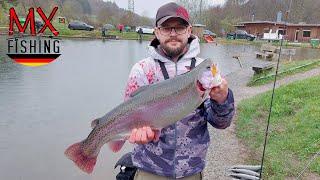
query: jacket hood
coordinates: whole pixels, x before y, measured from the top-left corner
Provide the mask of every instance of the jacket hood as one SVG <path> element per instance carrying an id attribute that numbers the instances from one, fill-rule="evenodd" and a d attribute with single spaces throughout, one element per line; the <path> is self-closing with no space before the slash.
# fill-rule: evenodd
<path id="1" fill-rule="evenodd" d="M 188 40 L 188 44 L 189 46 L 188 50 L 182 57 L 179 61 L 185 61 L 198 56 L 200 52 L 200 48 L 199 39 L 195 36 L 193 35 L 192 34 Z M 151 57 L 151 58 L 159 60 L 165 63 L 166 62 L 173 62 L 169 58 L 162 55 L 158 52 L 158 47 L 160 44 L 159 40 L 156 38 L 152 40 L 148 48 L 149 54 Z"/>

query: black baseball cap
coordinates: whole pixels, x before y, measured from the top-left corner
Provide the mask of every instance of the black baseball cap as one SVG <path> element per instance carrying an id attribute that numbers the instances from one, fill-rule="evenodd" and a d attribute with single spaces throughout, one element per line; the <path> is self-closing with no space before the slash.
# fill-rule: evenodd
<path id="1" fill-rule="evenodd" d="M 158 26 L 160 25 L 167 20 L 174 17 L 179 18 L 180 18 L 186 22 L 186 24 L 190 24 L 189 19 L 189 14 L 187 10 L 183 7 L 173 2 L 172 2 L 164 5 L 159 8 L 156 15 L 156 26 Z"/>

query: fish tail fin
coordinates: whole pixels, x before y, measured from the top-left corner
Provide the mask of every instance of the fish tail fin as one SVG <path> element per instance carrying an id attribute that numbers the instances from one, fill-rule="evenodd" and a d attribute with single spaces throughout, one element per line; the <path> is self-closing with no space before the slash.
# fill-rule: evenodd
<path id="1" fill-rule="evenodd" d="M 72 145 L 67 148 L 64 154 L 71 160 L 83 171 L 89 174 L 92 172 L 95 165 L 96 164 L 97 156 L 93 157 L 90 157 L 84 153 L 82 147 L 81 148 L 82 142 L 80 142 Z"/>

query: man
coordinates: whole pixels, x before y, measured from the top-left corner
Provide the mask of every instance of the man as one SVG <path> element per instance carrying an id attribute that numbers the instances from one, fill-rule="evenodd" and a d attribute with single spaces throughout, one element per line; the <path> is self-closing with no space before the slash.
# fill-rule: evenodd
<path id="1" fill-rule="evenodd" d="M 108 29 L 107 30 L 106 26 L 103 26 L 101 29 L 102 37 L 106 37 L 106 36 Z"/>
<path id="2" fill-rule="evenodd" d="M 205 157 L 210 142 L 207 126 L 207 121 L 216 128 L 223 129 L 230 125 L 234 112 L 234 101 L 232 91 L 228 89 L 227 80 L 223 80 L 220 86 L 212 88 L 210 92 L 210 97 L 202 105 L 189 115 L 176 123 L 164 128 L 159 132 L 148 127 L 144 127 L 139 129 L 133 129 L 129 141 L 132 143 L 138 144 L 132 152 L 132 159 L 134 166 L 138 168 L 134 178 L 135 180 L 148 179 L 148 180 L 159 179 L 180 178 L 185 179 L 201 179 L 201 173 L 205 166 Z M 196 56 L 200 53 L 199 39 L 191 34 L 192 28 L 189 21 L 189 15 L 186 9 L 174 3 L 169 3 L 159 8 L 156 17 L 155 39 L 151 42 L 149 49 L 150 57 L 142 60 L 135 64 L 131 71 L 125 93 L 125 99 L 130 98 L 130 94 L 142 86 L 158 82 L 182 74 L 186 72 L 204 60 Z"/>
<path id="3" fill-rule="evenodd" d="M 139 41 L 142 41 L 142 37 L 143 31 L 141 27 L 140 27 L 138 31 L 139 37 Z"/>

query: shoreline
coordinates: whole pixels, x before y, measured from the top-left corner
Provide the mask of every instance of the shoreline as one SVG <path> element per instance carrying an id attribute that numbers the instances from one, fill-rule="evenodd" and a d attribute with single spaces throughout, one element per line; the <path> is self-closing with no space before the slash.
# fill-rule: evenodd
<path id="1" fill-rule="evenodd" d="M 107 37 L 98 36 L 78 35 L 59 35 L 58 37 L 69 39 L 89 39 L 96 40 L 94 39 L 111 40 L 138 40 L 139 42 L 138 33 L 136 38 L 130 38 L 122 37 L 118 35 L 109 34 L 105 36 Z M 265 41 L 258 40 L 253 41 L 241 40 L 231 40 L 221 37 L 217 37 L 219 38 L 215 38 L 215 43 L 221 44 L 244 45 L 248 45 L 261 46 L 262 44 L 266 44 L 269 42 Z M 284 42 L 286 43 L 282 46 L 285 47 L 298 47 L 303 48 L 320 49 L 320 46 L 316 48 L 313 48 L 310 43 L 302 42 L 298 43 L 292 42 Z M 153 35 L 146 34 L 142 36 L 142 40 L 140 41 L 150 41 L 153 39 L 154 35 Z M 8 36 L 7 32 L 0 32 L 0 36 Z M 51 35 L 41 35 L 44 37 L 54 37 Z M 275 46 L 279 46 L 279 44 L 275 43 L 271 43 Z M 205 42 L 199 42 L 202 43 L 207 43 Z M 31 35 L 26 35 L 29 36 Z"/>
<path id="2" fill-rule="evenodd" d="M 118 36 L 114 35 L 110 35 L 106 37 L 102 37 L 88 36 L 74 36 L 64 35 L 60 35 L 57 38 L 75 39 L 89 39 L 96 40 L 100 39 L 111 40 L 140 40 L 137 38 L 122 38 Z M 49 35 L 43 35 L 39 36 L 40 35 L 34 37 L 53 37 L 55 36 Z M 0 32 L 0 36 L 10 36 L 6 33 L 4 33 Z M 17 35 L 16 37 L 28 37 L 32 35 L 20 35 L 22 36 Z M 147 41 L 146 39 L 142 39 L 142 41 Z"/>

